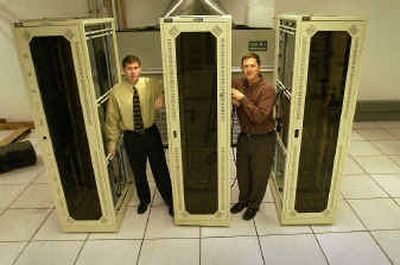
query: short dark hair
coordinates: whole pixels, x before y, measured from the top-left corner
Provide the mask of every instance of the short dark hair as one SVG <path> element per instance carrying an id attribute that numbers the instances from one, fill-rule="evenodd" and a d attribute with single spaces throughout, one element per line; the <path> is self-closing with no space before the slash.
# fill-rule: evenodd
<path id="1" fill-rule="evenodd" d="M 138 63 L 140 67 L 141 66 L 141 62 L 138 56 L 132 55 L 126 55 L 123 60 L 122 63 L 123 69 L 127 64 Z"/>
<path id="2" fill-rule="evenodd" d="M 241 61 L 242 66 L 244 61 L 245 60 L 252 58 L 255 59 L 258 65 L 260 66 L 260 59 L 258 54 L 251 52 L 250 52 L 246 53 L 246 54 L 242 56 Z"/>

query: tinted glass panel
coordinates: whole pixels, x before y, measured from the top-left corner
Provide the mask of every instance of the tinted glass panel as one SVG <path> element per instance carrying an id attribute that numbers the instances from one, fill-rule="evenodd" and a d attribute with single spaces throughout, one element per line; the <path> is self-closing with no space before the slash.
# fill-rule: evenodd
<path id="1" fill-rule="evenodd" d="M 292 90 L 292 82 L 294 66 L 295 38 L 296 37 L 295 33 L 296 27 L 295 22 L 287 21 L 281 21 L 282 25 L 280 26 L 282 27 L 279 32 L 279 42 L 278 65 L 278 78 L 289 92 Z"/>
<path id="2" fill-rule="evenodd" d="M 319 212 L 326 209 L 328 201 L 335 155 L 337 142 L 340 119 L 342 111 L 343 99 L 347 69 L 349 58 L 351 39 L 347 32 L 320 31 L 312 37 L 311 42 L 308 75 L 307 91 L 303 124 L 302 141 L 299 165 L 295 209 L 300 212 Z"/>
<path id="3" fill-rule="evenodd" d="M 105 94 L 115 83 L 116 77 L 114 52 L 113 47 L 108 38 L 111 38 L 111 35 L 107 35 L 99 37 L 94 36 L 87 41 L 88 48 L 91 65 L 93 81 L 95 88 L 96 99 Z"/>
<path id="4" fill-rule="evenodd" d="M 276 143 L 275 155 L 274 164 L 274 175 L 276 182 L 281 198 L 282 199 L 283 199 L 284 181 L 285 170 L 286 156 L 284 151 L 282 147 L 279 143 Z"/>
<path id="5" fill-rule="evenodd" d="M 203 32 L 191 32 L 189 33 L 181 33 L 176 40 L 177 71 L 178 77 L 179 100 L 183 166 L 184 182 L 184 195 L 186 210 L 192 214 L 211 214 L 217 211 L 218 205 L 218 192 L 217 179 L 218 175 L 217 156 L 217 57 L 216 50 L 217 40 L 212 34 Z"/>
<path id="6" fill-rule="evenodd" d="M 106 129 L 106 121 L 107 105 L 107 101 L 102 104 L 98 106 L 99 122 L 100 122 L 101 130 L 103 141 L 103 145 L 106 157 L 108 154 L 107 146 Z"/>
<path id="7" fill-rule="evenodd" d="M 286 151 L 287 147 L 288 141 L 288 136 L 290 117 L 290 100 L 288 96 L 281 90 L 280 90 L 277 96 L 276 111 L 277 129 L 278 135 L 282 141 Z"/>
<path id="8" fill-rule="evenodd" d="M 114 205 L 116 205 L 119 201 L 125 194 L 124 190 L 128 184 L 133 181 L 128 177 L 128 172 L 127 170 L 129 166 L 126 152 L 124 146 L 121 141 L 119 141 L 115 155 L 112 160 L 108 164 L 108 169 L 112 194 L 113 198 Z"/>
<path id="9" fill-rule="evenodd" d="M 69 41 L 59 35 L 52 37 L 34 37 L 30 43 L 30 48 L 37 78 L 44 110 L 59 171 L 66 201 L 71 217 L 77 220 L 86 220 L 99 219 L 101 216 L 101 209 L 89 150 L 89 146 L 87 138 L 75 71 L 73 63 L 72 53 Z"/>

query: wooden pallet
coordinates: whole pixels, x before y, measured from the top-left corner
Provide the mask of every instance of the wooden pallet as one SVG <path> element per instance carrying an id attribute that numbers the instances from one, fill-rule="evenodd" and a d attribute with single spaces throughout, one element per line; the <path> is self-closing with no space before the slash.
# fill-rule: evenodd
<path id="1" fill-rule="evenodd" d="M 3 119 L 1 119 L 0 122 L 0 130 L 14 130 L 12 133 L 3 139 L 0 140 L 0 147 L 5 146 L 22 138 L 30 133 L 31 129 L 35 128 L 33 122 L 7 122 Z"/>

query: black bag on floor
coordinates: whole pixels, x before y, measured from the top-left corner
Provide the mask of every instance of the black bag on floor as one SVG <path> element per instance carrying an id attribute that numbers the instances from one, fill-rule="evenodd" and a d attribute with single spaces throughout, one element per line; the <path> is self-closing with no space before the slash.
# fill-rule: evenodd
<path id="1" fill-rule="evenodd" d="M 15 142 L 2 147 L 0 147 L 0 173 L 2 173 L 13 169 L 32 165 L 36 163 L 37 159 L 35 151 L 32 145 L 29 141 L 23 141 L 21 142 Z"/>

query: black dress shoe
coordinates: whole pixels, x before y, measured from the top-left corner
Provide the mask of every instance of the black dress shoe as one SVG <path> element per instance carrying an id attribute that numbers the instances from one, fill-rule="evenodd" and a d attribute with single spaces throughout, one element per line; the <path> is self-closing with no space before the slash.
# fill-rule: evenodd
<path id="1" fill-rule="evenodd" d="M 148 205 L 148 203 L 142 202 L 138 205 L 137 209 L 137 213 L 140 214 L 144 214 L 142 213 L 146 212 Z"/>
<path id="2" fill-rule="evenodd" d="M 243 219 L 246 220 L 250 220 L 254 218 L 258 210 L 254 208 L 248 208 L 245 212 L 243 216 Z"/>
<path id="3" fill-rule="evenodd" d="M 242 202 L 239 202 L 235 204 L 231 207 L 230 212 L 236 214 L 234 213 L 238 213 L 243 210 L 246 206 L 246 204 Z"/>

